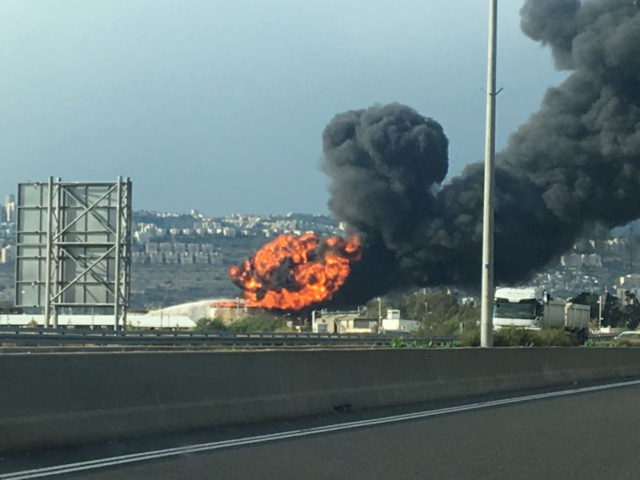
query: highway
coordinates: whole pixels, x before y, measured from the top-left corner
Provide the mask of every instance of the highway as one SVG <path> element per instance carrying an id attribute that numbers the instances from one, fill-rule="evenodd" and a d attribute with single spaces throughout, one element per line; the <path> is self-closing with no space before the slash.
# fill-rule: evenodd
<path id="1" fill-rule="evenodd" d="M 210 478 L 221 479 L 506 479 L 638 479 L 637 441 L 640 424 L 640 381 L 618 384 L 616 388 L 595 386 L 547 392 L 526 392 L 498 397 L 487 397 L 359 413 L 336 413 L 332 418 L 318 418 L 286 423 L 203 432 L 197 435 L 160 438 L 138 442 L 46 454 L 0 459 L 0 480 L 14 480 L 21 478 L 120 479 L 125 478 L 156 479 Z"/>

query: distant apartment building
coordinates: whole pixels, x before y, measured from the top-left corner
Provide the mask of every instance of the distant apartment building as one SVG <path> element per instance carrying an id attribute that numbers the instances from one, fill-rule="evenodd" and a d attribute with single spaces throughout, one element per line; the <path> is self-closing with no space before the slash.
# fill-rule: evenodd
<path id="1" fill-rule="evenodd" d="M 152 238 L 165 236 L 165 230 L 156 226 L 156 225 L 148 223 L 142 223 L 137 225 L 137 230 L 132 234 L 134 241 L 143 244 L 147 242 Z"/>
<path id="2" fill-rule="evenodd" d="M 0 216 L 0 221 L 4 223 L 15 223 L 15 215 L 16 209 L 15 196 L 11 194 L 12 195 L 6 195 L 5 198 L 4 204 L 3 204 Z"/>
<path id="3" fill-rule="evenodd" d="M 144 249 L 132 253 L 132 262 L 139 264 L 171 264 L 175 265 L 180 264 L 184 265 L 193 264 L 219 264 L 221 261 L 220 251 L 211 244 L 203 243 L 169 242 L 145 242 Z"/>
<path id="4" fill-rule="evenodd" d="M 226 237 L 237 237 L 239 231 L 235 228 L 227 227 L 223 227 L 221 230 L 221 234 Z"/>
<path id="5" fill-rule="evenodd" d="M 12 263 L 15 259 L 15 247 L 11 245 L 9 245 L 1 248 L 0 249 L 0 264 Z"/>
<path id="6" fill-rule="evenodd" d="M 575 267 L 583 266 L 598 267 L 602 267 L 602 260 L 601 255 L 597 254 L 587 254 L 572 253 L 565 255 L 561 256 L 561 265 L 568 268 Z"/>
<path id="7" fill-rule="evenodd" d="M 640 288 L 640 274 L 628 274 L 619 278 L 619 284 L 621 287 L 636 288 Z"/>
<path id="8" fill-rule="evenodd" d="M 606 252 L 611 254 L 618 255 L 622 255 L 626 253 L 628 249 L 627 240 L 622 237 L 613 237 L 615 238 L 608 239 L 605 243 L 604 248 Z"/>
<path id="9" fill-rule="evenodd" d="M 627 292 L 632 294 L 636 296 L 636 297 L 640 297 L 640 274 L 628 274 L 619 278 L 617 287 L 616 291 L 618 297 L 622 300 L 624 304 L 629 304 Z"/>

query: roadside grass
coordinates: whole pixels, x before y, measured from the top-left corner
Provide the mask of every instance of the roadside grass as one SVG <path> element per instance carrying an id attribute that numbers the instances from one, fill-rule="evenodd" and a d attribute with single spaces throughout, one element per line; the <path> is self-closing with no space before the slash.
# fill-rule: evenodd
<path id="1" fill-rule="evenodd" d="M 504 328 L 494 332 L 494 346 L 499 347 L 531 347 L 554 346 L 578 346 L 581 344 L 575 334 L 558 329 L 548 329 L 537 331 L 518 328 Z M 394 338 L 389 345 L 393 348 L 442 348 L 465 347 L 476 347 L 480 345 L 480 334 L 479 329 L 475 329 L 465 331 L 458 340 L 441 344 L 436 344 L 432 342 L 409 341 L 402 338 Z"/>

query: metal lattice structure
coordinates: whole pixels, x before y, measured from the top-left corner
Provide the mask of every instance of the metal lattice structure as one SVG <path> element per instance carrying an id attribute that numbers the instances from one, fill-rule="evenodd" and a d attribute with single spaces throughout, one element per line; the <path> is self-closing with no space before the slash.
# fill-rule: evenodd
<path id="1" fill-rule="evenodd" d="M 16 305 L 25 308 L 37 308 L 43 311 L 46 327 L 58 325 L 57 317 L 59 312 L 114 314 L 114 329 L 126 328 L 126 315 L 130 294 L 131 225 L 131 203 L 132 185 L 130 179 L 119 177 L 116 183 L 65 183 L 52 177 L 45 183 L 23 183 L 18 186 L 17 216 Z"/>

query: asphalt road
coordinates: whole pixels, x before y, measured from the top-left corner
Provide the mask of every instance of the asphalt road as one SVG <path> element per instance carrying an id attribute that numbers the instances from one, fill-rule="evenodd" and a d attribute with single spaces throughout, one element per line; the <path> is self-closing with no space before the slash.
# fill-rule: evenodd
<path id="1" fill-rule="evenodd" d="M 640 461 L 637 454 L 640 431 L 640 385 L 492 406 L 439 414 L 427 417 L 252 444 L 191 453 L 49 477 L 99 480 L 110 479 L 329 479 L 640 479 Z M 334 424 L 362 419 L 362 416 L 348 414 L 332 420 Z M 304 427 L 288 424 L 281 431 Z M 271 430 L 244 435 L 275 433 Z M 206 434 L 193 441 L 206 441 Z M 452 406 L 440 404 L 430 409 Z M 225 440 L 217 436 L 216 443 Z"/>

